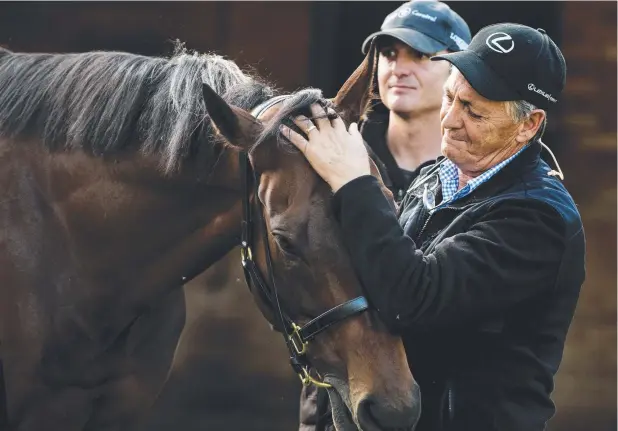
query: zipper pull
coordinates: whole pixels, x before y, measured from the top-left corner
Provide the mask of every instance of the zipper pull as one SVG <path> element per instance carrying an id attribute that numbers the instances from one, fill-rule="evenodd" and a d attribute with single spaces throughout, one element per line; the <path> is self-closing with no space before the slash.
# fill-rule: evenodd
<path id="1" fill-rule="evenodd" d="M 435 206 L 435 196 L 433 192 L 428 189 L 428 186 L 426 182 L 424 186 L 423 197 L 423 203 L 426 209 L 430 210 L 434 208 Z"/>

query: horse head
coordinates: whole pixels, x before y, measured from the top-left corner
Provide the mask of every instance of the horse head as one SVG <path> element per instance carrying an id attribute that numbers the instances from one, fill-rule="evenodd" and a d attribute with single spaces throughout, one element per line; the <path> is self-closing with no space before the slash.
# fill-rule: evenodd
<path id="1" fill-rule="evenodd" d="M 336 109 L 346 121 L 357 120 L 368 104 L 367 92 L 373 73 L 373 59 L 369 55 L 332 101 L 324 99 L 320 91 L 309 89 L 271 99 L 250 112 L 229 104 L 206 84 L 203 89 L 207 110 L 216 129 L 239 153 L 240 161 L 246 156 L 250 162 L 247 175 L 245 220 L 250 228 L 243 236 L 243 259 L 250 288 L 261 311 L 274 328 L 283 333 L 289 348 L 292 365 L 305 384 L 314 384 L 328 389 L 337 429 L 342 430 L 356 430 L 413 429 L 420 415 L 420 391 L 410 372 L 401 339 L 388 333 L 373 311 L 369 309 L 340 237 L 340 233 L 331 206 L 332 194 L 327 184 L 319 178 L 301 154 L 278 133 L 280 123 L 291 124 L 290 117 L 302 113 L 310 117 L 309 106 L 313 103 L 328 104 Z M 372 174 L 380 179 L 376 165 L 372 163 Z M 386 187 L 383 192 L 392 199 Z"/>

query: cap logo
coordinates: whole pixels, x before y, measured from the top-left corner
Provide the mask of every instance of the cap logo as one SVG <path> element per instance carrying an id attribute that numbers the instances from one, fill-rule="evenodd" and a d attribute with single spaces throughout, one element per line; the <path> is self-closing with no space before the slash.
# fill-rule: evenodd
<path id="1" fill-rule="evenodd" d="M 558 101 L 550 94 L 536 87 L 534 83 L 529 83 L 527 87 L 529 91 L 532 91 L 540 95 L 545 98 L 554 103 Z"/>
<path id="2" fill-rule="evenodd" d="M 424 19 L 429 20 L 433 22 L 436 22 L 437 18 L 438 17 L 434 16 L 420 12 L 417 10 L 413 10 L 412 13 L 412 15 L 417 16 Z"/>
<path id="3" fill-rule="evenodd" d="M 397 16 L 400 18 L 403 18 L 411 14 L 411 8 L 406 6 L 397 12 Z"/>
<path id="4" fill-rule="evenodd" d="M 454 41 L 461 50 L 467 49 L 468 48 L 468 44 L 461 38 L 457 35 L 452 32 L 450 34 L 450 39 Z"/>
<path id="5" fill-rule="evenodd" d="M 486 39 L 486 43 L 488 47 L 494 51 L 499 53 L 504 54 L 511 52 L 514 48 L 514 42 L 511 36 L 503 32 L 497 32 L 492 34 Z"/>

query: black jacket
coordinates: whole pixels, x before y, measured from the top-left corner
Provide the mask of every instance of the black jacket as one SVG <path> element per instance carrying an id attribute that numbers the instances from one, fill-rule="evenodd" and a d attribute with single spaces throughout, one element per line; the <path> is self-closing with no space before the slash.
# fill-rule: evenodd
<path id="1" fill-rule="evenodd" d="M 437 195 L 436 203 L 441 201 L 437 165 L 423 169 L 403 203 L 399 218 L 383 194 L 376 179 L 370 176 L 359 177 L 342 187 L 334 196 L 334 208 L 340 222 L 345 244 L 369 301 L 392 332 L 402 334 L 412 371 L 422 391 L 422 413 L 418 431 L 541 431 L 555 411 L 550 395 L 553 389 L 553 379 L 561 360 L 565 339 L 585 276 L 585 241 L 581 219 L 574 202 L 560 181 L 548 175 L 549 167 L 540 157 L 541 145 L 533 143 L 502 170 L 467 196 L 430 215 L 423 205 L 421 196 L 424 185 L 416 187 L 423 179 Z"/>

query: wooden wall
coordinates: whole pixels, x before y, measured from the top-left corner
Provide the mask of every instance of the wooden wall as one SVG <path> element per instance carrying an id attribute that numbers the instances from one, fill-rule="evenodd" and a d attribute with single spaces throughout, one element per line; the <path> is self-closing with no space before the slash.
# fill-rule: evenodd
<path id="1" fill-rule="evenodd" d="M 186 43 L 187 48 L 201 52 L 214 51 L 232 59 L 242 66 L 250 65 L 255 67 L 261 76 L 273 78 L 280 87 L 290 90 L 306 85 L 307 79 L 311 5 L 307 2 L 241 2 L 4 2 L 0 3 L 0 44 L 15 50 L 49 52 L 78 52 L 98 49 L 126 51 L 148 55 L 169 55 L 172 51 L 172 41 L 176 39 Z"/>
<path id="2" fill-rule="evenodd" d="M 617 58 L 616 31 L 617 2 L 566 2 L 563 19 L 563 50 L 567 63 L 567 82 L 558 126 L 565 144 L 559 160 L 565 173 L 565 184 L 572 194 L 581 212 L 587 239 L 587 277 L 573 323 L 568 337 L 562 366 L 558 374 L 554 396 L 559 410 L 550 430 L 584 430 L 605 431 L 616 430 L 616 269 L 616 214 L 617 200 L 616 165 L 617 139 L 616 96 L 617 92 L 616 67 Z"/>

